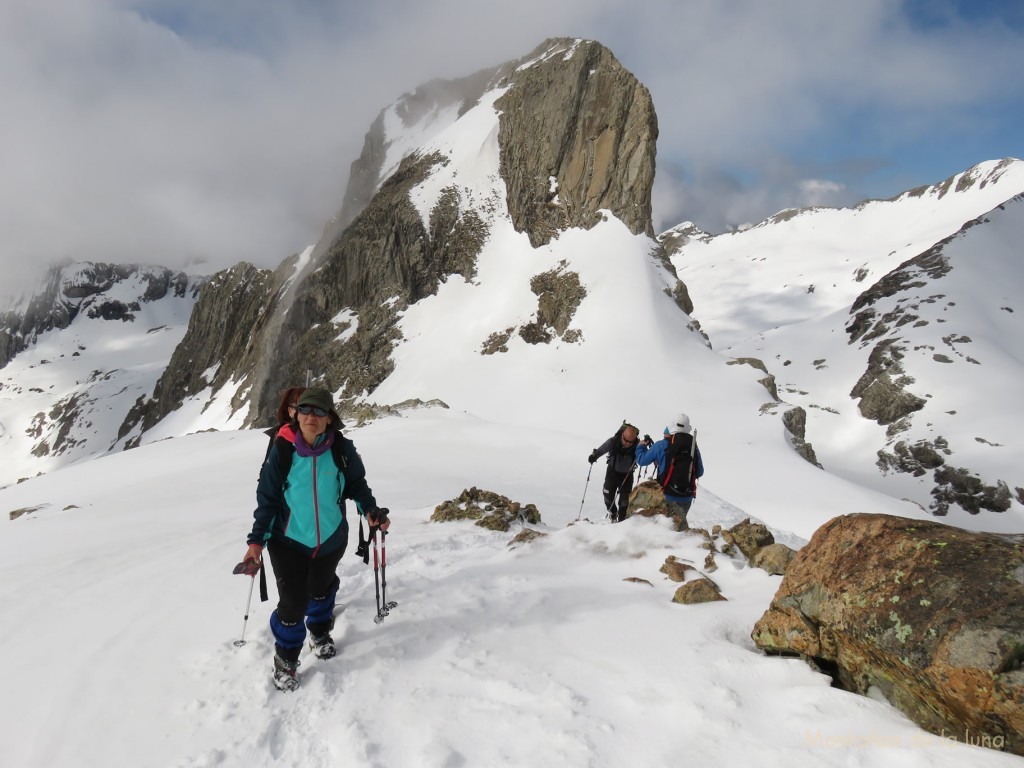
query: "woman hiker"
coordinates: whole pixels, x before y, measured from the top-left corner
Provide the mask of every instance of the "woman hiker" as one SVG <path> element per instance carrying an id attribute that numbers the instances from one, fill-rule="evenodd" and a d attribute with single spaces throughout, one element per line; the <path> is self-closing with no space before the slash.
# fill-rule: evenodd
<path id="1" fill-rule="evenodd" d="M 281 690 L 292 691 L 298 687 L 297 668 L 299 655 L 309 630 L 311 648 L 318 659 L 330 659 L 337 653 L 331 634 L 336 595 L 341 583 L 335 571 L 347 545 L 349 525 L 346 512 L 346 499 L 354 499 L 358 513 L 366 515 L 369 526 L 389 530 L 388 509 L 379 508 L 365 477 L 365 468 L 353 443 L 341 434 L 342 423 L 329 392 L 316 388 L 304 390 L 296 401 L 295 418 L 280 428 L 260 473 L 254 521 L 243 560 L 261 561 L 264 548 L 268 550 L 279 593 L 279 602 L 269 621 L 275 644 L 272 681 Z"/>

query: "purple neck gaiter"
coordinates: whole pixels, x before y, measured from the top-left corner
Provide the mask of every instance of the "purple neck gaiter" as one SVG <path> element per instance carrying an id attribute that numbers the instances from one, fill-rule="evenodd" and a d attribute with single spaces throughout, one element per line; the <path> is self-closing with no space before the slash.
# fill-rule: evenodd
<path id="1" fill-rule="evenodd" d="M 299 456 L 306 457 L 321 455 L 330 449 L 334 441 L 334 429 L 329 429 L 317 437 L 312 447 L 307 444 L 300 430 L 296 431 L 294 443 L 296 452 Z"/>

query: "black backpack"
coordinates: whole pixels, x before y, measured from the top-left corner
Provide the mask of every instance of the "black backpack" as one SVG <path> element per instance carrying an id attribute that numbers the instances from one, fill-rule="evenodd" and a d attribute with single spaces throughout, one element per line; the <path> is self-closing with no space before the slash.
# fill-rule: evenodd
<path id="1" fill-rule="evenodd" d="M 681 432 L 670 435 L 667 439 L 669 443 L 665 456 L 665 472 L 659 479 L 659 483 L 667 495 L 680 497 L 695 496 L 696 492 L 696 486 L 694 474 L 695 436 Z"/>

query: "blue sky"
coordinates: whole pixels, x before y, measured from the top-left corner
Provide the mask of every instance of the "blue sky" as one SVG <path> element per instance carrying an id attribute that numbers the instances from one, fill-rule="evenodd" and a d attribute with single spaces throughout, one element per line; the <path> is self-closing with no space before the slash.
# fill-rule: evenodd
<path id="1" fill-rule="evenodd" d="M 59 258 L 152 262 L 209 272 L 244 259 L 268 267 L 315 241 L 341 201 L 349 166 L 361 149 L 364 134 L 380 109 L 428 79 L 458 77 L 526 54 L 549 36 L 574 36 L 600 40 L 651 90 L 659 118 L 658 170 L 654 204 L 656 230 L 691 220 L 713 233 L 762 219 L 788 206 L 850 204 L 938 182 L 981 161 L 1024 154 L 1024 3 L 938 0 L 779 0 L 582 0 L 505 2 L 438 0 L 393 0 L 383 3 L 314 0 L 84 0 L 7 0 L 0 8 L 0 81 L 5 107 L 0 114 L 0 264 L 50 261 Z"/>

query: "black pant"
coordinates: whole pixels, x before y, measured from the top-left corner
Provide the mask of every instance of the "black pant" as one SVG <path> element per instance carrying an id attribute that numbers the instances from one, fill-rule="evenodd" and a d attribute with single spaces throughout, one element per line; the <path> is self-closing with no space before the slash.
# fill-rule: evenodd
<path id="1" fill-rule="evenodd" d="M 306 616 L 311 601 L 321 600 L 329 595 L 335 594 L 340 583 L 335 571 L 345 550 L 343 546 L 335 552 L 313 558 L 285 544 L 270 539 L 267 545 L 278 589 L 279 599 L 277 610 L 278 617 L 283 624 L 300 624 Z M 310 630 L 319 634 L 323 627 L 310 624 Z M 327 625 L 326 617 L 317 617 L 321 625 Z"/>
<path id="2" fill-rule="evenodd" d="M 620 521 L 625 519 L 628 506 L 629 496 L 633 486 L 633 473 L 616 471 L 609 467 L 606 473 L 603 489 L 604 504 L 614 521 Z M 617 504 L 614 496 L 618 490 Z"/>

